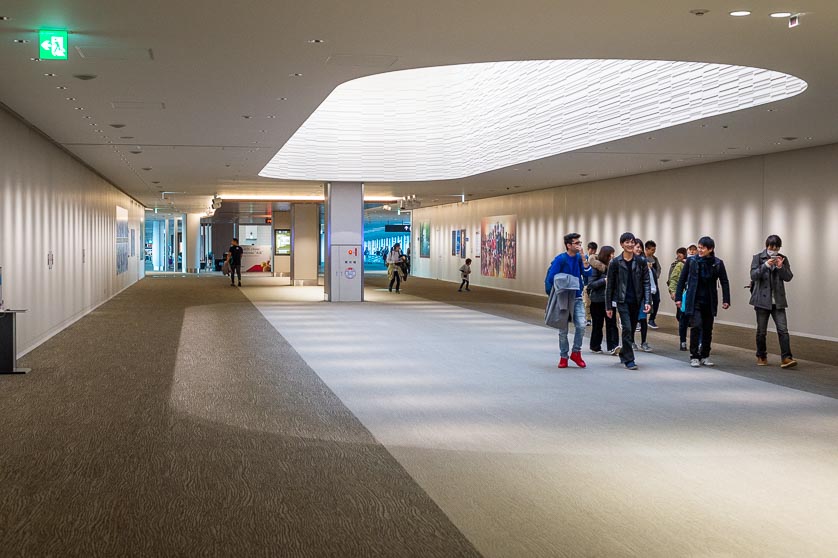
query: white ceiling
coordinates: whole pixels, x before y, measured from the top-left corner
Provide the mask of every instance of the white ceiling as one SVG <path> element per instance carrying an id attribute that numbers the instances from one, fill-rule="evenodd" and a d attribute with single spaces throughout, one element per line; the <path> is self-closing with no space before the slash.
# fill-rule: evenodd
<path id="1" fill-rule="evenodd" d="M 146 206 L 202 211 L 210 195 L 309 195 L 323 192 L 318 182 L 290 182 L 259 178 L 258 173 L 336 86 L 354 78 L 394 70 L 476 62 L 601 58 L 701 61 L 764 68 L 793 75 L 809 83 L 805 93 L 777 103 L 710 118 L 456 180 L 397 183 L 367 183 L 368 195 L 418 195 L 426 204 L 450 202 L 457 193 L 470 199 L 838 142 L 838 63 L 838 4 L 832 0 L 764 0 L 677 2 L 606 0 L 590 3 L 549 0 L 486 0 L 395 2 L 390 0 L 287 2 L 205 0 L 199 3 L 152 0 L 137 2 L 6 0 L 0 6 L 0 40 L 0 101 Z M 36 61 L 38 27 L 70 28 L 70 61 Z M 802 12 L 801 25 L 794 29 L 767 15 L 774 11 Z M 753 16 L 738 19 L 727 15 L 731 9 L 752 9 Z M 72 76 L 92 73 L 97 79 L 82 81 Z M 711 10 L 701 17 L 689 12 L 698 8 Z M 160 190 L 182 192 L 163 199 Z M 135 103 L 147 108 L 118 108 Z"/>

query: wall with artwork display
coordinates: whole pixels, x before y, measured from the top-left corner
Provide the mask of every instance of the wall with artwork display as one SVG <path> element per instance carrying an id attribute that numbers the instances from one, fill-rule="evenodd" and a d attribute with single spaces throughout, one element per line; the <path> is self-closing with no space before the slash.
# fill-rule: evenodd
<path id="1" fill-rule="evenodd" d="M 135 244 L 143 238 L 145 214 L 143 207 L 8 112 L 0 110 L 0 204 L 0 264 L 4 272 L 4 297 L 8 307 L 28 309 L 17 321 L 19 352 L 25 353 L 140 279 L 144 273 L 143 251 Z"/>
<path id="2" fill-rule="evenodd" d="M 766 236 L 777 233 L 784 240 L 783 248 L 795 275 L 788 287 L 791 329 L 798 334 L 836 340 L 833 317 L 838 314 L 838 297 L 811 295 L 823 291 L 822 277 L 838 276 L 838 258 L 824 257 L 822 251 L 838 233 L 838 144 L 819 147 L 566 186 L 506 196 L 413 210 L 414 222 L 431 222 L 433 230 L 448 231 L 467 228 L 468 256 L 473 258 L 472 288 L 478 285 L 543 295 L 545 273 L 554 256 L 562 250 L 562 236 L 568 232 L 580 232 L 583 243 L 593 241 L 618 247 L 619 234 L 629 230 L 644 240 L 655 239 L 664 269 L 668 269 L 677 248 L 697 241 L 703 234 L 716 240 L 717 255 L 725 261 L 731 284 L 733 308 L 719 311 L 718 321 L 753 327 L 754 321 L 748 290 L 751 256 L 763 249 Z M 445 247 L 442 253 L 431 245 L 428 258 L 414 263 L 413 275 L 458 282 L 461 260 Z M 674 306 L 665 295 L 660 313 L 674 314 Z"/>

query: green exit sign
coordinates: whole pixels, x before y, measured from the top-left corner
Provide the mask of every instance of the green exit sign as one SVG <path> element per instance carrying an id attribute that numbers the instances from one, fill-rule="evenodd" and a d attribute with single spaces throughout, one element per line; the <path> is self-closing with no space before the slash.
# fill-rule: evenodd
<path id="1" fill-rule="evenodd" d="M 39 48 L 40 52 L 39 57 L 42 60 L 68 60 L 68 32 L 65 30 L 41 29 L 39 32 Z"/>

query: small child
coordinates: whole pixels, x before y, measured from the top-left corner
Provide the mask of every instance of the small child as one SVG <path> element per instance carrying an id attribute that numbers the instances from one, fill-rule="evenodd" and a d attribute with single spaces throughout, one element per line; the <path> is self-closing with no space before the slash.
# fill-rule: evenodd
<path id="1" fill-rule="evenodd" d="M 470 291 L 469 286 L 469 278 L 471 271 L 470 265 L 472 261 L 471 259 L 466 259 L 465 263 L 459 270 L 461 273 L 462 282 L 458 291 L 458 292 L 462 292 L 464 286 L 466 291 Z"/>

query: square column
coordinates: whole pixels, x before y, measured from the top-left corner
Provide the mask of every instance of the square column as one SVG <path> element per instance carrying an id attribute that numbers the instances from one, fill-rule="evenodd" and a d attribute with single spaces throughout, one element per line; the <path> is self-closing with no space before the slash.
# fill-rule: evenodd
<path id="1" fill-rule="evenodd" d="M 293 285 L 318 285 L 318 280 L 319 228 L 319 205 L 310 203 L 296 203 L 291 206 L 292 249 L 291 254 L 291 277 Z"/>
<path id="2" fill-rule="evenodd" d="M 363 220 L 364 188 L 362 183 L 344 182 L 327 183 L 325 190 L 325 229 L 326 241 L 325 268 L 325 291 L 326 299 L 331 302 L 363 302 Z"/>

